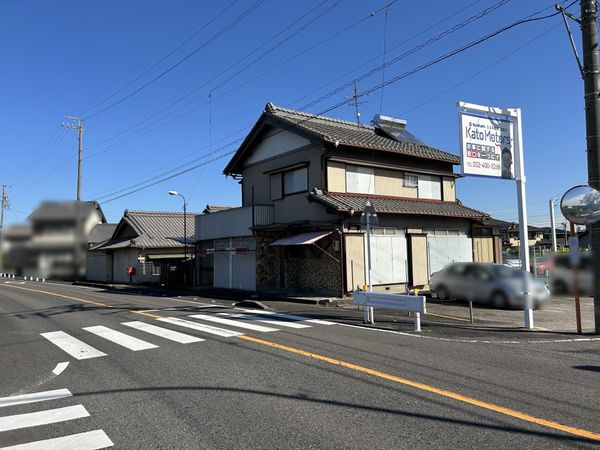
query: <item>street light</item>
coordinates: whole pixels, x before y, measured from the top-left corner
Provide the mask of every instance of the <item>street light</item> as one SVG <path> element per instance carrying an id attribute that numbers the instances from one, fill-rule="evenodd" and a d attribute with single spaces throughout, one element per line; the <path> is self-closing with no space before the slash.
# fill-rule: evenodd
<path id="1" fill-rule="evenodd" d="M 184 247 L 184 286 L 187 287 L 187 221 L 186 217 L 187 203 L 185 197 L 181 194 L 176 191 L 171 190 L 167 193 L 172 196 L 181 196 L 183 200 L 183 204 L 184 238 L 184 243 L 183 241 Z"/>

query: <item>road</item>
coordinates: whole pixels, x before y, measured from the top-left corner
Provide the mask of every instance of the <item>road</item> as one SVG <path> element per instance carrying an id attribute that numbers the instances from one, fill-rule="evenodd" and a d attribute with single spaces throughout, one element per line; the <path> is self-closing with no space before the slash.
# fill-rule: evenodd
<path id="1" fill-rule="evenodd" d="M 600 443 L 600 341 L 591 337 L 586 340 L 556 339 L 488 342 L 484 340 L 442 339 L 361 327 L 349 312 L 320 307 L 318 316 L 300 312 L 291 304 L 278 303 L 278 312 L 234 308 L 231 301 L 200 298 L 193 300 L 137 293 L 47 283 L 0 281 L 0 295 L 0 447 L 35 448 L 101 448 L 111 446 L 126 449 L 173 448 L 513 448 L 589 448 Z"/>

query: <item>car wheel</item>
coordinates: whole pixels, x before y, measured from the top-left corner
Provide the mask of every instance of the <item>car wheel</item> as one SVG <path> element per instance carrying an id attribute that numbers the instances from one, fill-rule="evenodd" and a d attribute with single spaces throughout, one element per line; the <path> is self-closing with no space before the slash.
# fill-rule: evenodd
<path id="1" fill-rule="evenodd" d="M 442 301 L 445 300 L 449 299 L 449 297 L 447 289 L 443 286 L 439 286 L 436 290 L 437 298 Z"/>
<path id="2" fill-rule="evenodd" d="M 491 300 L 491 304 L 495 307 L 500 308 L 504 308 L 508 306 L 508 299 L 506 295 L 506 294 L 501 291 L 495 291 L 492 295 Z"/>

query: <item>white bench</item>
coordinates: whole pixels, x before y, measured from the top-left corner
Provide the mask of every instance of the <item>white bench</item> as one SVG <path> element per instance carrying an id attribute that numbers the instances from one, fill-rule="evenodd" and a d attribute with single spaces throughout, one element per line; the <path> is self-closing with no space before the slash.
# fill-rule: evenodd
<path id="1" fill-rule="evenodd" d="M 423 296 L 395 294 L 379 293 L 363 291 L 358 290 L 353 293 L 353 303 L 357 305 L 363 306 L 364 312 L 364 323 L 374 323 L 374 318 L 373 307 L 405 311 L 412 313 L 414 319 L 414 331 L 421 331 L 420 320 L 420 313 L 426 314 L 426 298 Z"/>

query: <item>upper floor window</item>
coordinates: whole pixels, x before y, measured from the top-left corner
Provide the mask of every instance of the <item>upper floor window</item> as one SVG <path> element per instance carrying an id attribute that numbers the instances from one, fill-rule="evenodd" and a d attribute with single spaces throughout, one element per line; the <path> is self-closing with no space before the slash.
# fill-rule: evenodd
<path id="1" fill-rule="evenodd" d="M 304 192 L 308 191 L 308 167 L 302 167 L 297 169 L 283 172 L 283 194 L 287 195 L 295 193 Z"/>
<path id="2" fill-rule="evenodd" d="M 438 176 L 424 175 L 418 174 L 418 198 L 431 199 L 442 200 L 441 189 L 441 178 Z"/>
<path id="3" fill-rule="evenodd" d="M 346 167 L 346 191 L 350 193 L 375 194 L 375 177 L 373 168 L 348 165 Z"/>
<path id="4" fill-rule="evenodd" d="M 419 187 L 418 186 L 418 177 L 416 174 L 406 173 L 404 175 L 404 184 L 403 182 L 404 187 L 415 188 Z"/>

